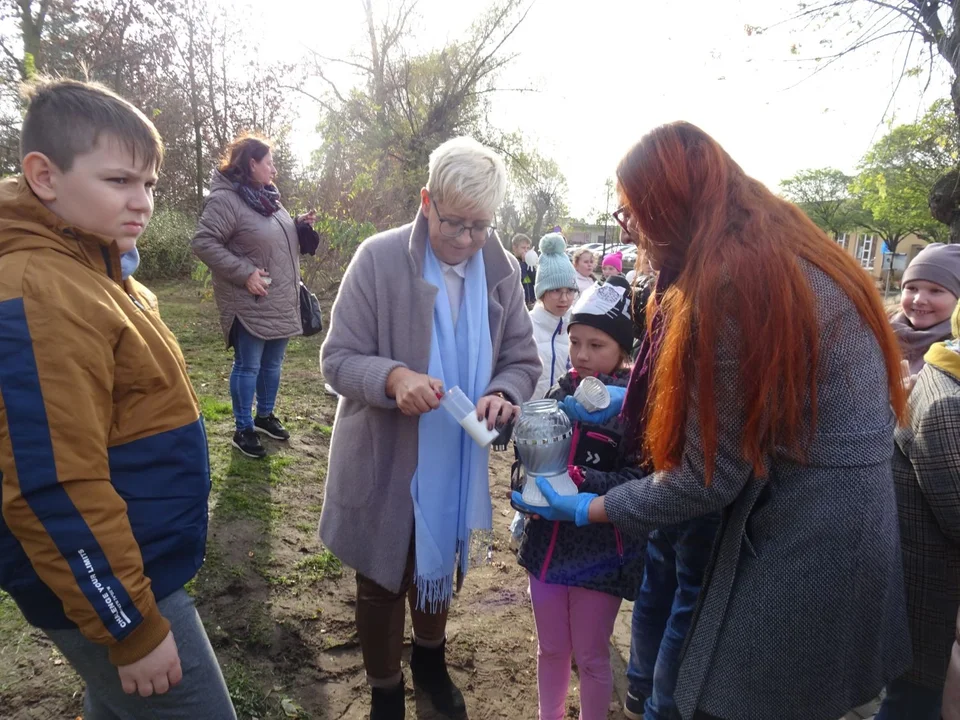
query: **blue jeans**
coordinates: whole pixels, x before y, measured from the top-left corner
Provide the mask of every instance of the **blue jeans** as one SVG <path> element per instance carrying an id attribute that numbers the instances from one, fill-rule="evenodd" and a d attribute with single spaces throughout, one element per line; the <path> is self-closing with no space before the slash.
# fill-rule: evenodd
<path id="1" fill-rule="evenodd" d="M 874 720 L 939 720 L 941 716 L 942 688 L 931 689 L 901 679 L 893 681 L 887 685 L 885 698 Z"/>
<path id="2" fill-rule="evenodd" d="M 143 718 L 170 720 L 237 720 L 218 662 L 190 596 L 182 589 L 158 602 L 159 611 L 170 623 L 179 654 L 183 676 L 181 682 L 164 694 L 144 698 L 136 694 L 128 695 L 123 691 L 117 669 L 109 661 L 107 647 L 90 642 L 77 630 L 44 630 L 84 681 L 86 688 L 83 708 L 85 720 L 136 720 Z"/>
<path id="3" fill-rule="evenodd" d="M 627 674 L 631 695 L 645 697 L 644 720 L 675 720 L 679 718 L 673 699 L 682 650 L 697 602 L 704 574 L 720 522 L 720 514 L 713 514 L 684 523 L 654 531 L 649 536 L 643 580 L 633 609 L 631 648 Z"/>
<path id="4" fill-rule="evenodd" d="M 232 341 L 235 352 L 235 358 L 230 380 L 230 390 L 237 431 L 253 429 L 252 412 L 252 403 L 256 395 L 258 416 L 265 417 L 273 412 L 280 384 L 281 370 L 288 339 L 264 340 L 252 335 L 239 321 L 235 321 L 232 333 Z"/>

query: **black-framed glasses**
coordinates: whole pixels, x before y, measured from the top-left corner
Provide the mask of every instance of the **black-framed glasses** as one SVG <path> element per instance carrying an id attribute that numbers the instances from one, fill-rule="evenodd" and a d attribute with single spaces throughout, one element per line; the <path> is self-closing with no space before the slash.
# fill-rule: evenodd
<path id="1" fill-rule="evenodd" d="M 492 235 L 496 228 L 494 225 L 478 225 L 468 226 L 461 222 L 448 219 L 442 217 L 435 201 L 432 197 L 431 202 L 437 214 L 437 217 L 440 222 L 440 232 L 445 238 L 452 239 L 458 238 L 465 230 L 469 231 L 472 239 L 478 242 L 482 240 L 489 239 Z"/>
<path id="2" fill-rule="evenodd" d="M 631 229 L 627 226 L 631 217 L 630 211 L 627 206 L 621 206 L 611 214 L 612 216 L 622 229 L 629 234 L 632 234 Z"/>

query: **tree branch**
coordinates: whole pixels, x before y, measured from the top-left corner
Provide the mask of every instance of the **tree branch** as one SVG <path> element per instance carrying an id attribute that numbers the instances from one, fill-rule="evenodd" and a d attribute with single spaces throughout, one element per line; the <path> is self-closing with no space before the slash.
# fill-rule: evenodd
<path id="1" fill-rule="evenodd" d="M 6 45 L 2 38 L 0 38 L 0 48 L 15 65 L 22 77 L 24 76 L 25 70 L 22 62 Z"/>
<path id="2" fill-rule="evenodd" d="M 328 104 L 326 101 L 306 91 L 300 87 L 288 85 L 277 85 L 278 88 L 297 92 L 314 101 L 329 112 L 333 113 L 337 111 L 337 109 Z"/>

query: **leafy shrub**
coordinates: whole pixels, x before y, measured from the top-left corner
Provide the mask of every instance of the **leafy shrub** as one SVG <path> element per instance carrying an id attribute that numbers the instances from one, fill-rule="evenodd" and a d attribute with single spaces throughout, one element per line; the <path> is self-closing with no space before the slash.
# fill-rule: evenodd
<path id="1" fill-rule="evenodd" d="M 193 215 L 172 209 L 161 209 L 156 212 L 137 244 L 140 252 L 141 264 L 135 276 L 144 280 L 165 279 L 173 279 L 190 276 L 197 262 L 191 248 L 191 241 L 196 229 L 196 220 Z"/>
<path id="2" fill-rule="evenodd" d="M 376 233 L 376 227 L 371 222 L 363 222 L 335 217 L 318 212 L 315 228 L 320 237 L 320 245 L 315 256 L 301 256 L 301 271 L 304 283 L 313 290 L 324 295 L 331 294 L 337 287 L 351 258 L 362 241 Z"/>

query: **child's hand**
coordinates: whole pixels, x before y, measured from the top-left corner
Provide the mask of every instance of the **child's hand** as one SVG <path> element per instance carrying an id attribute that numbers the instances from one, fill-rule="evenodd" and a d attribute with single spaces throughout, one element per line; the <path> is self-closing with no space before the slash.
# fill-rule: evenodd
<path id="1" fill-rule="evenodd" d="M 572 396 L 566 397 L 560 404 L 561 409 L 574 421 L 588 422 L 594 424 L 604 424 L 621 412 L 626 393 L 626 388 L 607 385 L 606 388 L 610 396 L 610 403 L 607 408 L 593 412 L 589 412 Z"/>
<path id="2" fill-rule="evenodd" d="M 917 374 L 911 374 L 908 360 L 901 360 L 901 366 L 902 384 L 908 395 L 911 392 L 916 383 L 918 376 Z"/>
<path id="3" fill-rule="evenodd" d="M 182 680 L 182 670 L 176 644 L 171 630 L 155 649 L 138 661 L 128 665 L 117 667 L 123 689 L 128 694 L 139 693 L 143 698 L 155 694 L 164 694 Z"/>

